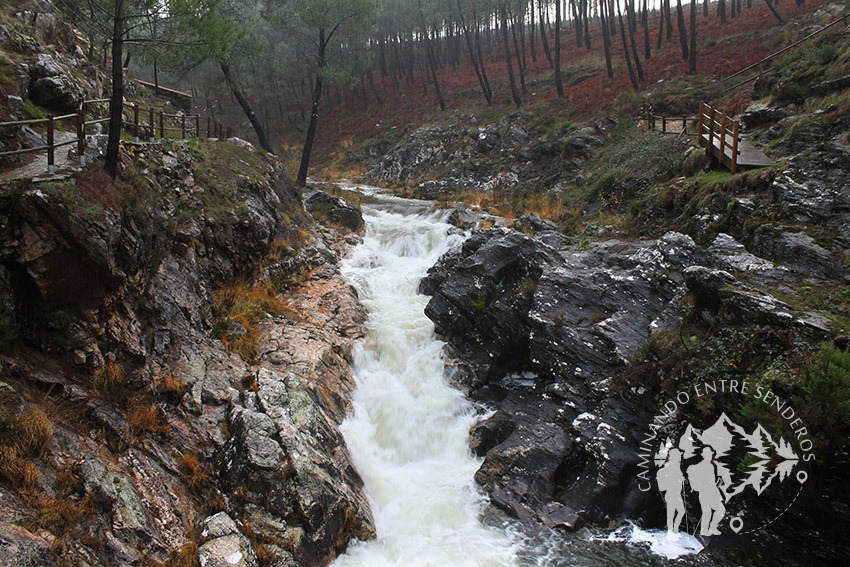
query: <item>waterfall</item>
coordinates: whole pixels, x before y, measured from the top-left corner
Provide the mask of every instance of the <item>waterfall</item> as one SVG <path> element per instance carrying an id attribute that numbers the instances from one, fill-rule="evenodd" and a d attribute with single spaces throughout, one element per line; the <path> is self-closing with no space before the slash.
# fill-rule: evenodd
<path id="1" fill-rule="evenodd" d="M 343 276 L 355 287 L 369 312 L 367 339 L 355 351 L 354 372 L 358 386 L 353 401 L 354 412 L 341 427 L 355 465 L 363 480 L 375 519 L 377 540 L 352 544 L 347 553 L 336 560 L 334 567 L 428 566 L 441 567 L 507 566 L 515 564 L 516 539 L 509 531 L 480 523 L 483 499 L 472 477 L 482 461 L 473 456 L 468 447 L 468 430 L 477 418 L 474 410 L 463 394 L 446 384 L 440 352 L 443 344 L 435 338 L 433 323 L 423 314 L 428 298 L 418 293 L 419 280 L 449 247 L 460 244 L 463 236 L 452 234 L 442 215 L 417 209 L 416 214 L 393 212 L 393 207 L 364 207 L 366 230 L 364 241 L 342 265 Z"/>
<path id="2" fill-rule="evenodd" d="M 433 213 L 427 203 L 381 196 L 377 205 L 362 208 L 367 229 L 364 240 L 341 265 L 342 275 L 354 286 L 369 313 L 367 338 L 355 348 L 353 372 L 358 385 L 353 400 L 354 413 L 342 423 L 342 431 L 375 516 L 377 539 L 366 542 L 354 542 L 332 567 L 583 567 L 663 565 L 665 560 L 699 552 L 703 546 L 689 534 L 671 535 L 662 530 L 642 530 L 632 525 L 614 531 L 588 530 L 573 534 L 544 529 L 534 532 L 519 526 L 501 528 L 480 522 L 486 501 L 475 484 L 474 475 L 481 463 L 468 449 L 468 433 L 478 416 L 462 393 L 450 387 L 443 376 L 442 345 L 424 311 L 429 298 L 418 293 L 419 280 L 444 252 L 462 243 L 464 236 L 452 232 L 444 213 Z"/>

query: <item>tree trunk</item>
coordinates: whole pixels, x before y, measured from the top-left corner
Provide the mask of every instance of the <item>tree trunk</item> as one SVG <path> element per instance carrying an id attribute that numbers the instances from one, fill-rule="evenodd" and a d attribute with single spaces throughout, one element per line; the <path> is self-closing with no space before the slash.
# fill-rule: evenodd
<path id="1" fill-rule="evenodd" d="M 773 3 L 769 0 L 765 0 L 765 2 L 772 13 L 778 21 L 779 23 L 784 25 L 786 23 L 783 19 L 779 14 L 773 5 Z"/>
<path id="2" fill-rule="evenodd" d="M 327 42 L 324 28 L 319 28 L 318 60 L 314 94 L 312 102 L 310 119 L 304 144 L 297 179 L 297 184 L 303 187 L 306 186 L 307 175 L 311 153 L 318 121 L 323 82 L 322 71 L 326 65 L 325 56 L 325 51 Z"/>
<path id="3" fill-rule="evenodd" d="M 560 98 L 564 96 L 564 91 L 561 73 L 560 50 L 561 8 L 561 4 L 560 0 L 556 0 L 555 5 L 555 81 L 558 97 Z"/>
<path id="4" fill-rule="evenodd" d="M 672 39 L 672 16 L 671 5 L 670 0 L 664 0 L 664 7 L 666 14 L 667 39 L 668 41 Z"/>
<path id="5" fill-rule="evenodd" d="M 632 2 L 635 0 L 628 0 L 626 4 L 627 12 L 627 20 L 628 20 L 634 23 L 634 27 L 629 24 L 629 38 L 633 56 L 638 73 L 639 80 L 644 81 L 645 77 L 642 65 L 640 61 L 636 41 L 634 35 L 634 31 L 636 30 L 637 22 L 636 16 Z"/>
<path id="6" fill-rule="evenodd" d="M 603 38 L 604 53 L 606 62 L 606 68 L 609 79 L 614 77 L 610 52 L 610 47 L 611 41 L 609 28 L 607 21 L 608 16 L 606 15 L 607 9 L 607 5 L 604 1 L 599 3 L 599 12 L 600 22 Z"/>
<path id="7" fill-rule="evenodd" d="M 113 17 L 112 48 L 112 74 L 113 90 L 110 105 L 110 116 L 107 149 L 105 155 L 105 171 L 114 179 L 117 175 L 120 158 L 120 142 L 123 114 L 123 99 L 124 89 L 122 59 L 124 24 L 124 0 L 116 0 Z"/>
<path id="8" fill-rule="evenodd" d="M 535 25 L 535 17 L 534 0 L 531 0 L 529 5 L 530 25 L 530 43 L 531 57 L 533 62 L 536 62 L 537 58 L 536 54 L 535 39 L 536 32 Z"/>
<path id="9" fill-rule="evenodd" d="M 428 33 L 424 18 L 424 14 L 422 10 L 421 0 L 419 2 L 420 20 L 420 24 L 422 28 L 422 32 L 424 36 L 427 59 L 431 77 L 433 81 L 438 99 L 439 106 L 442 111 L 446 110 L 446 105 L 441 90 L 436 71 L 436 58 L 434 51 L 433 43 Z"/>
<path id="10" fill-rule="evenodd" d="M 245 113 L 256 133 L 261 147 L 269 153 L 273 152 L 265 131 L 260 121 L 253 110 L 249 102 L 238 87 L 233 78 L 228 64 L 222 60 L 219 64 L 231 92 Z"/>
<path id="11" fill-rule="evenodd" d="M 456 0 L 460 17 L 462 31 L 475 72 L 484 96 L 488 106 L 492 105 L 492 93 L 482 74 L 483 61 L 481 66 L 479 66 L 478 58 L 469 29 L 466 24 L 461 5 L 460 0 Z"/>
<path id="12" fill-rule="evenodd" d="M 686 25 L 681 0 L 677 0 L 677 22 L 680 39 L 680 45 L 683 59 L 688 59 L 688 43 Z"/>
<path id="13" fill-rule="evenodd" d="M 693 75 L 697 73 L 696 65 L 697 55 L 696 26 L 696 11 L 697 9 L 696 0 L 691 0 L 690 21 L 690 42 L 689 65 L 689 74 Z"/>
<path id="14" fill-rule="evenodd" d="M 554 64 L 551 55 L 546 34 L 544 18 L 544 4 L 543 0 L 539 0 L 538 4 L 539 8 L 539 25 L 541 40 L 546 58 L 549 64 L 550 68 L 554 68 Z"/>
<path id="15" fill-rule="evenodd" d="M 513 100 L 517 108 L 520 108 L 522 103 L 517 87 L 511 59 L 509 36 L 507 25 L 508 18 L 505 6 L 503 3 L 500 7 L 501 25 L 502 29 L 503 45 L 509 78 L 509 81 Z"/>
<path id="16" fill-rule="evenodd" d="M 528 90 L 525 83 L 524 69 L 523 71 L 524 64 L 521 57 L 521 52 L 520 45 L 517 39 L 516 25 L 516 21 L 512 11 L 509 11 L 509 16 L 511 23 L 511 34 L 513 41 L 515 54 L 516 52 L 517 66 L 520 80 L 521 92 L 524 94 L 528 94 Z"/>
<path id="17" fill-rule="evenodd" d="M 643 13 L 642 22 L 644 34 L 644 39 L 645 59 L 648 60 L 651 58 L 650 35 L 649 33 L 648 10 L 648 0 L 644 0 L 643 9 Z"/>
<path id="18" fill-rule="evenodd" d="M 632 63 L 627 42 L 625 29 L 621 10 L 620 10 L 618 4 L 618 14 L 624 53 L 630 78 L 634 88 L 637 92 L 639 89 L 639 85 Z"/>
<path id="19" fill-rule="evenodd" d="M 720 17 L 721 23 L 726 23 L 726 7 L 725 0 L 719 0 L 717 10 Z"/>

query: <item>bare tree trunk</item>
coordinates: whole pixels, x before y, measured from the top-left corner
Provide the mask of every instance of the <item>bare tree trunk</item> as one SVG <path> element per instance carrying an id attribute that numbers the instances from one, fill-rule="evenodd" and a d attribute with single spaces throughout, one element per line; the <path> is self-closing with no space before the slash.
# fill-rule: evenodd
<path id="1" fill-rule="evenodd" d="M 555 4 L 556 8 L 555 13 L 555 81 L 558 97 L 560 98 L 564 96 L 564 91 L 561 73 L 560 51 L 561 53 L 560 42 L 561 16 L 561 4 L 560 0 L 556 0 Z"/>
<path id="2" fill-rule="evenodd" d="M 638 91 L 639 87 L 638 81 L 634 70 L 629 52 L 629 48 L 627 43 L 625 27 L 623 22 L 622 11 L 620 10 L 618 4 L 618 14 L 624 53 L 631 82 L 635 90 Z"/>
<path id="3" fill-rule="evenodd" d="M 551 55 L 546 34 L 544 18 L 544 0 L 538 0 L 539 12 L 539 25 L 541 40 L 546 58 L 549 64 L 550 68 L 554 68 L 554 64 Z"/>
<path id="4" fill-rule="evenodd" d="M 228 64 L 222 60 L 219 64 L 231 92 L 245 113 L 253 127 L 258 137 L 258 140 L 262 148 L 269 153 L 273 153 L 272 149 L 262 124 L 251 107 L 250 103 L 241 91 L 232 76 Z"/>
<path id="5" fill-rule="evenodd" d="M 514 45 L 514 50 L 516 54 L 518 71 L 520 80 L 521 90 L 522 94 L 527 94 L 528 90 L 525 83 L 524 68 L 523 70 L 524 64 L 521 59 L 521 50 L 517 40 L 516 25 L 516 21 L 512 11 L 509 9 L 509 17 L 511 21 L 511 33 Z"/>
<path id="6" fill-rule="evenodd" d="M 460 0 L 456 0 L 460 17 L 462 32 L 464 36 L 472 63 L 483 94 L 488 105 L 492 105 L 492 93 L 482 74 L 481 69 L 483 65 L 483 60 L 481 66 L 479 65 L 478 56 L 472 40 L 471 34 L 465 20 L 462 10 Z"/>
<path id="7" fill-rule="evenodd" d="M 511 58 L 509 38 L 507 23 L 508 19 L 506 9 L 504 3 L 500 7 L 500 12 L 504 52 L 508 71 L 509 79 L 513 100 L 517 108 L 520 108 L 522 103 L 516 84 Z"/>
<path id="8" fill-rule="evenodd" d="M 772 13 L 778 21 L 779 23 L 784 25 L 786 23 L 777 11 L 770 0 L 765 0 L 765 2 Z"/>
<path id="9" fill-rule="evenodd" d="M 644 34 L 644 41 L 645 59 L 648 60 L 651 58 L 650 35 L 649 33 L 648 10 L 648 0 L 644 0 L 642 22 Z"/>
<path id="10" fill-rule="evenodd" d="M 627 16 L 627 20 L 634 22 L 634 27 L 629 24 L 629 38 L 633 56 L 638 73 L 639 79 L 640 81 L 644 81 L 645 77 L 642 65 L 639 58 L 634 32 L 636 29 L 637 21 L 632 2 L 635 0 L 626 0 Z"/>
<path id="11" fill-rule="evenodd" d="M 535 42 L 536 29 L 535 28 L 535 17 L 534 0 L 530 0 L 529 8 L 530 20 L 530 43 L 531 57 L 533 62 L 537 61 Z"/>
<path id="12" fill-rule="evenodd" d="M 696 11 L 697 9 L 696 0 L 691 0 L 690 21 L 690 41 L 689 64 L 689 74 L 693 75 L 697 73 L 696 63 L 697 59 L 696 23 Z"/>
<path id="13" fill-rule="evenodd" d="M 686 25 L 681 0 L 677 0 L 677 22 L 680 39 L 680 45 L 683 59 L 688 59 L 688 43 Z"/>
<path id="14" fill-rule="evenodd" d="M 608 15 L 606 13 L 608 8 L 606 2 L 602 1 L 599 5 L 600 22 L 603 38 L 604 53 L 606 62 L 606 68 L 609 79 L 614 77 L 611 59 L 610 48 L 611 41 L 610 34 L 610 28 L 607 22 Z"/>
<path id="15" fill-rule="evenodd" d="M 435 51 L 426 26 L 422 9 L 421 0 L 419 1 L 420 23 L 425 42 L 426 53 L 431 76 L 433 81 L 438 99 L 439 106 L 442 111 L 446 110 L 446 105 L 442 93 L 436 71 L 437 64 L 436 60 Z"/>
<path id="16" fill-rule="evenodd" d="M 110 102 L 110 115 L 107 148 L 105 155 L 105 170 L 113 179 L 116 177 L 120 160 L 120 140 L 122 127 L 124 86 L 122 60 L 124 25 L 124 0 L 116 0 L 113 17 L 112 56 L 112 74 L 113 90 Z"/>
<path id="17" fill-rule="evenodd" d="M 316 79 L 311 111 L 310 119 L 304 144 L 297 179 L 297 184 L 303 187 L 306 186 L 307 176 L 312 148 L 316 132 L 322 91 L 323 81 L 322 71 L 326 65 L 325 52 L 327 42 L 324 28 L 319 28 L 318 58 Z"/>

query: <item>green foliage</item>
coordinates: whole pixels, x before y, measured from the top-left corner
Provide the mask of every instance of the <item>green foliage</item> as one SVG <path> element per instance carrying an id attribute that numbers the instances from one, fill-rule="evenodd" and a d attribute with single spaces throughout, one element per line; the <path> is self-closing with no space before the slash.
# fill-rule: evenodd
<path id="1" fill-rule="evenodd" d="M 819 460 L 829 463 L 845 460 L 850 424 L 850 352 L 842 350 L 830 344 L 824 344 L 814 361 L 805 367 L 799 387 L 799 394 L 794 397 L 794 403 L 799 410 L 811 434 Z"/>
<path id="2" fill-rule="evenodd" d="M 836 45 L 832 43 L 827 43 L 816 48 L 811 52 L 811 56 L 815 62 L 821 65 L 826 65 L 830 63 L 834 60 L 838 50 Z"/>

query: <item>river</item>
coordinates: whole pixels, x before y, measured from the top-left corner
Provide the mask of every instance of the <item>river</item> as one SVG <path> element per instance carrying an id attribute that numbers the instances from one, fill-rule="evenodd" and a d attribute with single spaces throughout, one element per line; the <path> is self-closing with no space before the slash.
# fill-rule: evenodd
<path id="1" fill-rule="evenodd" d="M 429 204 L 381 196 L 377 204 L 362 207 L 367 230 L 363 241 L 343 263 L 342 274 L 355 287 L 368 313 L 368 338 L 355 349 L 353 371 L 358 384 L 353 401 L 354 411 L 341 428 L 373 510 L 378 538 L 367 542 L 356 542 L 334 562 L 334 567 L 513 567 L 517 566 L 556 567 L 569 565 L 654 564 L 664 560 L 644 550 L 621 544 L 598 541 L 608 535 L 579 535 L 546 533 L 530 536 L 509 525 L 486 525 L 481 519 L 487 502 L 474 483 L 474 474 L 482 462 L 468 448 L 468 430 L 481 416 L 463 394 L 449 386 L 443 375 L 442 344 L 435 336 L 433 323 L 423 313 L 429 298 L 418 293 L 419 281 L 442 254 L 465 239 L 445 222 L 446 212 L 431 212 Z"/>

